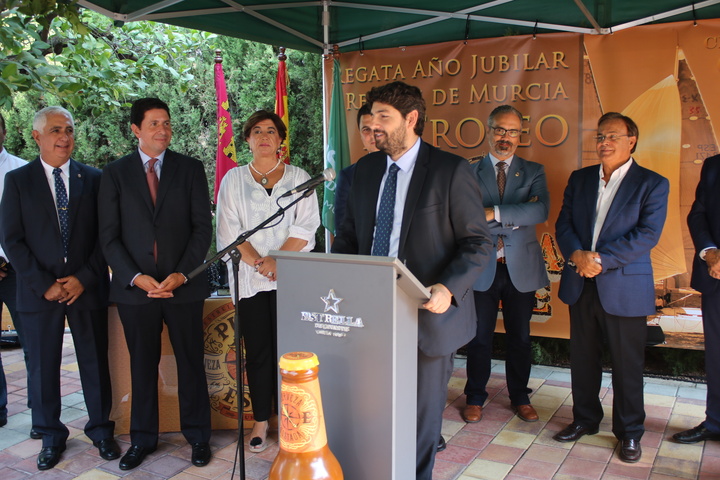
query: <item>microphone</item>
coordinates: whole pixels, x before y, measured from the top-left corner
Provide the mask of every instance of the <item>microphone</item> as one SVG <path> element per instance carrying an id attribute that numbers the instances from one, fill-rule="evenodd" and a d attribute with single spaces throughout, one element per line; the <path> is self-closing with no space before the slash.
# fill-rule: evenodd
<path id="1" fill-rule="evenodd" d="M 278 198 L 282 198 L 290 196 L 296 193 L 316 188 L 318 186 L 322 183 L 326 181 L 330 181 L 334 180 L 336 175 L 335 171 L 331 168 L 326 168 L 322 174 L 315 177 L 305 182 L 286 192 Z"/>

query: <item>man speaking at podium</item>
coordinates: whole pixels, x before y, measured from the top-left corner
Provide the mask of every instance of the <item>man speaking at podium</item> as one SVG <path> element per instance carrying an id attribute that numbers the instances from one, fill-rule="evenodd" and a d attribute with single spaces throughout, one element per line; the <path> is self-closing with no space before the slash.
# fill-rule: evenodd
<path id="1" fill-rule="evenodd" d="M 400 81 L 371 89 L 366 99 L 372 110 L 372 128 L 379 151 L 361 158 L 357 163 L 344 221 L 332 246 L 332 253 L 359 254 L 398 257 L 430 291 L 431 296 L 418 315 L 417 450 L 416 479 L 431 480 L 437 445 L 440 435 L 449 379 L 452 373 L 454 351 L 474 338 L 476 321 L 472 285 L 490 259 L 492 247 L 479 187 L 466 160 L 433 147 L 420 139 L 425 122 L 425 103 L 418 88 Z"/>

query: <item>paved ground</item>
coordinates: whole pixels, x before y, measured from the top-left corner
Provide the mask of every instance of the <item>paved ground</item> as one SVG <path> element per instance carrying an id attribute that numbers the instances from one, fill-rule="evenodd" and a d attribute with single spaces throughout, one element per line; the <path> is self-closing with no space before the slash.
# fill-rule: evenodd
<path id="1" fill-rule="evenodd" d="M 444 419 L 443 434 L 448 443 L 448 449 L 437 456 L 434 480 L 509 479 L 662 479 L 679 478 L 720 479 L 720 442 L 694 445 L 680 445 L 669 440 L 673 433 L 696 425 L 704 417 L 705 385 L 647 378 L 645 392 L 647 418 L 645 435 L 642 440 L 643 456 L 639 463 L 631 465 L 620 462 L 616 451 L 617 442 L 610 432 L 612 393 L 609 376 L 604 379 L 603 399 L 607 415 L 597 435 L 585 437 L 575 444 L 561 444 L 552 440 L 552 436 L 571 420 L 570 374 L 565 368 L 533 367 L 530 387 L 534 390 L 532 400 L 541 417 L 539 422 L 526 423 L 514 416 L 510 409 L 504 382 L 504 363 L 496 362 L 490 384 L 491 396 L 485 408 L 482 422 L 467 425 L 459 415 L 464 403 L 463 389 L 465 378 L 464 360 L 458 360 L 450 385 Z M 0 428 L 0 480 L 11 480 L 28 478 L 105 480 L 118 478 L 150 480 L 161 479 L 187 480 L 240 478 L 231 476 L 237 443 L 235 431 L 215 431 L 211 441 L 214 457 L 209 466 L 202 468 L 191 466 L 189 447 L 179 433 L 162 434 L 157 450 L 138 469 L 128 472 L 118 470 L 118 460 L 107 462 L 101 459 L 82 430 L 86 414 L 71 338 L 66 334 L 62 375 L 63 410 L 62 418 L 70 427 L 71 435 L 60 464 L 53 470 L 37 472 L 36 456 L 42 446 L 40 440 L 29 440 L 30 416 L 26 406 L 26 389 L 25 370 L 20 349 L 2 349 L 2 357 L 9 386 L 9 417 L 7 426 Z M 275 443 L 262 454 L 246 454 L 246 480 L 264 480 L 279 447 Z M 117 437 L 123 451 L 130 445 L 128 435 Z M 271 432 L 271 437 L 276 440 L 278 432 Z"/>

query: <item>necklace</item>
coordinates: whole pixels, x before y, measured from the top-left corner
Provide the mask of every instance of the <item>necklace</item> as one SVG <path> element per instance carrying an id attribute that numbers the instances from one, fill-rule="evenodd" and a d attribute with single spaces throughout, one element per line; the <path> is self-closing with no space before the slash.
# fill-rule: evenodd
<path id="1" fill-rule="evenodd" d="M 253 165 L 253 161 L 249 163 L 250 168 L 259 175 L 261 176 L 260 182 L 264 187 L 268 182 L 267 176 L 277 169 L 280 164 L 281 164 L 281 159 L 278 159 L 278 160 L 275 166 L 271 169 L 265 173 L 262 173 L 256 169 Z"/>

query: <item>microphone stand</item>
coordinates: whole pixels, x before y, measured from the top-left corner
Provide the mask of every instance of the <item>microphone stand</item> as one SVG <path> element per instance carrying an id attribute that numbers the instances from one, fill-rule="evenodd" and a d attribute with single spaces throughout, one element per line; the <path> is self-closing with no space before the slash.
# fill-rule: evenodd
<path id="1" fill-rule="evenodd" d="M 242 255 L 238 248 L 242 244 L 246 242 L 249 237 L 265 227 L 277 218 L 284 215 L 285 211 L 303 199 L 309 197 L 316 187 L 308 189 L 285 207 L 281 207 L 271 216 L 253 228 L 239 235 L 236 240 L 214 256 L 195 269 L 187 275 L 188 281 L 194 278 L 204 271 L 212 264 L 226 255 L 230 256 L 233 268 L 234 290 L 234 325 L 235 337 L 237 384 L 239 397 L 238 410 L 238 443 L 243 446 L 239 461 L 240 465 L 239 471 L 241 480 L 245 480 L 245 462 L 244 447 L 243 420 L 244 376 L 244 362 L 243 352 L 240 345 L 241 327 L 238 304 L 239 291 L 238 287 L 239 267 Z"/>

